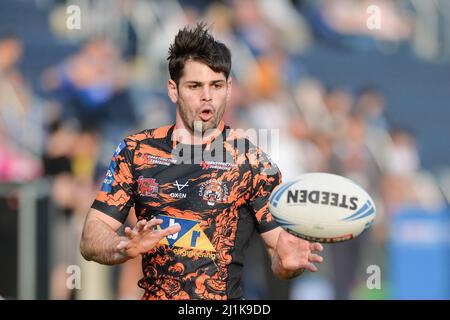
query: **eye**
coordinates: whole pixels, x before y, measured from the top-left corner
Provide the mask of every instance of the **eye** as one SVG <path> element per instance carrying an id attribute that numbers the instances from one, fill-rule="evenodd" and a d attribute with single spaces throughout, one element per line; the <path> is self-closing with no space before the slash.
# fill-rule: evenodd
<path id="1" fill-rule="evenodd" d="M 223 87 L 223 83 L 215 83 L 214 86 L 216 89 L 219 89 Z"/>
<path id="2" fill-rule="evenodd" d="M 200 86 L 197 84 L 192 84 L 187 87 L 190 89 L 196 89 Z"/>

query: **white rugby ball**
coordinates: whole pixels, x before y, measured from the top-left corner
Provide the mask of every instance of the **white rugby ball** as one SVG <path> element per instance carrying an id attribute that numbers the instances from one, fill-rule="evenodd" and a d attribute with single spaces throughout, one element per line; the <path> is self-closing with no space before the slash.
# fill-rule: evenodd
<path id="1" fill-rule="evenodd" d="M 299 237 L 310 241 L 326 243 L 332 243 L 350 240 L 356 237 L 371 226 L 376 215 L 376 209 L 373 201 L 366 191 L 351 180 L 341 176 L 327 173 L 309 173 L 300 176 L 292 181 L 281 184 L 274 189 L 269 199 L 269 208 L 276 222 L 287 231 Z"/>

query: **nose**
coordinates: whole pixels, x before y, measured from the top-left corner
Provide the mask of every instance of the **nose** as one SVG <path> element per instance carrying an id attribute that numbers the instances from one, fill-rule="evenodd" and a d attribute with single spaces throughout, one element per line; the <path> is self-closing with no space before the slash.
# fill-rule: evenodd
<path id="1" fill-rule="evenodd" d="M 201 102 L 206 102 L 211 101 L 212 97 L 211 96 L 211 91 L 209 87 L 210 86 L 204 86 L 203 88 L 201 100 L 203 101 Z"/>

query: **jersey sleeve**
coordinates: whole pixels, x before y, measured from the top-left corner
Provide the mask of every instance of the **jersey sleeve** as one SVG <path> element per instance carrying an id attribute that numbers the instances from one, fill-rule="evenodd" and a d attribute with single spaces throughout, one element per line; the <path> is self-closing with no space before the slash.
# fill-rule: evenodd
<path id="1" fill-rule="evenodd" d="M 114 153 L 111 162 L 100 190 L 91 207 L 96 209 L 123 223 L 124 223 L 128 215 L 130 208 L 134 205 L 134 201 L 136 190 L 136 182 L 133 176 L 133 165 L 134 151 L 136 147 L 136 142 L 129 139 L 125 139 L 119 144 Z"/>
<path id="2" fill-rule="evenodd" d="M 252 172 L 252 180 L 251 195 L 249 201 L 250 206 L 253 210 L 256 218 L 257 224 L 256 228 L 259 233 L 263 233 L 272 230 L 278 226 L 269 210 L 269 198 L 274 188 L 281 183 L 282 177 L 277 165 L 263 151 L 256 147 L 251 147 L 249 151 L 249 160 Z"/>

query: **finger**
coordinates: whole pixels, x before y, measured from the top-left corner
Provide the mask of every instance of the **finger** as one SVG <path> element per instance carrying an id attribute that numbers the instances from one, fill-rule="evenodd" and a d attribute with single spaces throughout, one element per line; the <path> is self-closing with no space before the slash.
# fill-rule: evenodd
<path id="1" fill-rule="evenodd" d="M 154 229 L 154 227 L 163 223 L 163 220 L 161 219 L 154 218 L 149 221 L 148 220 L 144 228 L 144 231 L 150 231 Z"/>
<path id="2" fill-rule="evenodd" d="M 318 270 L 316 266 L 312 263 L 308 263 L 305 267 L 305 269 L 306 269 L 311 272 L 316 272 Z"/>
<path id="3" fill-rule="evenodd" d="M 175 223 L 175 224 L 167 228 L 159 230 L 159 234 L 161 237 L 162 238 L 169 235 L 174 234 L 180 231 L 181 230 L 181 226 L 177 223 Z"/>
<path id="4" fill-rule="evenodd" d="M 322 244 L 321 244 L 317 242 L 313 243 L 311 243 L 310 246 L 310 250 L 313 251 L 317 251 L 321 252 L 323 251 L 323 247 Z"/>
<path id="5" fill-rule="evenodd" d="M 122 242 L 121 240 L 117 246 L 117 249 L 120 250 L 124 249 L 124 247 L 125 249 L 129 241 L 126 241 L 122 240 Z"/>
<path id="6" fill-rule="evenodd" d="M 316 254 L 310 254 L 309 259 L 307 259 L 311 262 L 317 262 L 319 263 L 323 262 L 323 257 L 320 256 Z"/>
<path id="7" fill-rule="evenodd" d="M 139 221 L 138 221 L 134 229 L 135 229 L 136 232 L 141 232 L 147 223 L 147 220 L 143 219 Z"/>
<path id="8" fill-rule="evenodd" d="M 135 235 L 136 234 L 132 232 L 134 231 L 129 227 L 126 227 L 124 230 L 124 234 L 129 238 L 133 238 Z"/>

